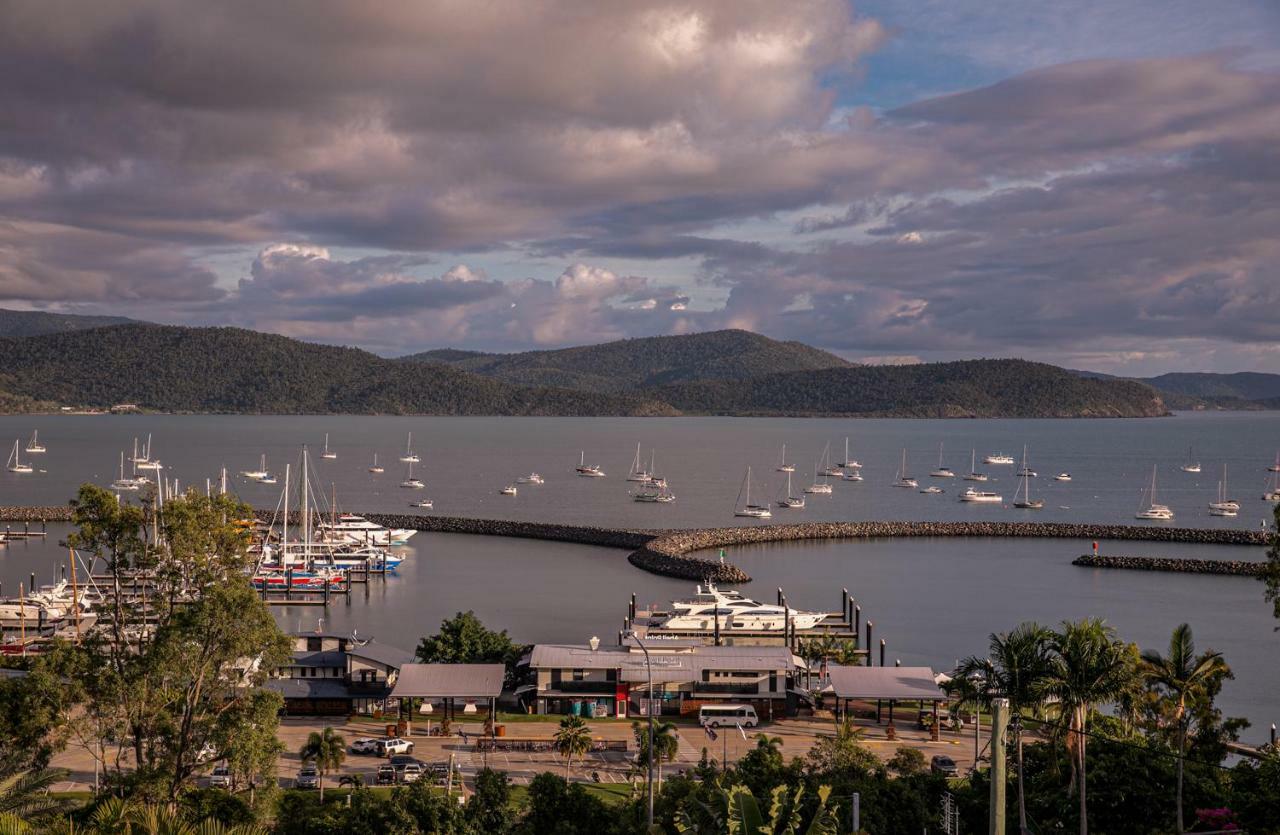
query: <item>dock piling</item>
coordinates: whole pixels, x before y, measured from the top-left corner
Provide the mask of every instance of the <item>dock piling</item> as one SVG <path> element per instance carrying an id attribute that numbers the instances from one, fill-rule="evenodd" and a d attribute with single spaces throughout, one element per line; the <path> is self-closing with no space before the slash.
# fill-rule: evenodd
<path id="1" fill-rule="evenodd" d="M 873 626 L 873 622 L 869 620 L 866 623 L 867 664 L 867 666 L 874 666 L 874 658 L 871 651 L 872 646 Z"/>
<path id="2" fill-rule="evenodd" d="M 880 651 L 880 661 L 879 666 L 884 667 L 885 666 L 886 645 L 886 641 L 882 638 L 880 641 L 879 649 Z"/>

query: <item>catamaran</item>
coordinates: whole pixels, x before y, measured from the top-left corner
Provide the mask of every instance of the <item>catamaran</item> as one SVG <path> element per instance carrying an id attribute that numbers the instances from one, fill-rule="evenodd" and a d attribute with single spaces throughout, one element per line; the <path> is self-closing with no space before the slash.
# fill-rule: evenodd
<path id="1" fill-rule="evenodd" d="M 1189 446 L 1188 451 L 1187 462 L 1180 466 L 1182 472 L 1197 474 L 1201 472 L 1201 463 L 1193 457 L 1193 449 Z"/>
<path id="2" fill-rule="evenodd" d="M 337 454 L 329 449 L 329 434 L 326 432 L 323 450 L 320 457 L 323 459 L 328 459 L 332 460 L 337 458 Z"/>
<path id="3" fill-rule="evenodd" d="M 776 472 L 792 473 L 795 469 L 794 465 L 788 464 L 786 461 L 786 445 L 785 442 L 782 446 L 778 465 L 776 468 Z"/>
<path id="4" fill-rule="evenodd" d="M 22 474 L 34 473 L 34 469 L 31 465 L 22 463 L 19 456 L 19 441 L 15 440 L 12 452 L 7 463 L 7 467 L 10 472 Z"/>
<path id="5" fill-rule="evenodd" d="M 410 489 L 422 489 L 426 487 L 423 481 L 413 476 L 413 460 L 407 463 L 407 475 L 400 485 L 401 488 Z"/>
<path id="6" fill-rule="evenodd" d="M 951 469 L 943 464 L 943 443 L 939 443 L 939 459 L 937 468 L 929 474 L 931 478 L 954 478 L 955 474 Z"/>
<path id="7" fill-rule="evenodd" d="M 38 430 L 34 430 L 31 438 L 24 450 L 29 454 L 41 454 L 47 452 L 46 447 L 39 442 L 38 435 Z"/>
<path id="8" fill-rule="evenodd" d="M 734 514 L 737 517 L 762 518 L 770 518 L 772 514 L 767 506 L 752 504 L 750 495 L 751 485 L 751 468 L 748 466 L 743 484 L 740 489 L 738 499 L 742 501 L 745 490 L 745 501 L 737 505 Z"/>
<path id="9" fill-rule="evenodd" d="M 964 477 L 964 481 L 977 482 L 984 482 L 988 481 L 988 475 L 976 471 L 976 450 L 971 450 L 971 464 L 970 473 Z"/>
<path id="10" fill-rule="evenodd" d="M 421 458 L 413 451 L 412 444 L 412 433 L 409 431 L 406 446 L 406 452 L 399 460 L 406 463 L 419 463 Z"/>
<path id="11" fill-rule="evenodd" d="M 1216 516 L 1233 517 L 1238 515 L 1240 508 L 1239 501 L 1227 498 L 1227 466 L 1224 462 L 1222 479 L 1218 482 L 1218 500 L 1209 503 L 1208 508 L 1210 515 Z"/>
<path id="12" fill-rule="evenodd" d="M 373 456 L 373 464 L 368 468 L 368 472 L 376 474 L 380 474 L 384 472 L 384 468 L 379 465 L 376 451 Z"/>
<path id="13" fill-rule="evenodd" d="M 1156 503 L 1156 474 L 1157 468 L 1154 464 L 1147 506 L 1138 510 L 1135 514 L 1135 519 L 1168 521 L 1175 517 L 1169 506 Z"/>
<path id="14" fill-rule="evenodd" d="M 792 485 L 791 472 L 787 471 L 785 494 L 776 502 L 779 507 L 793 509 L 803 509 L 805 506 L 805 498 L 802 496 L 795 496 L 792 489 Z"/>
<path id="15" fill-rule="evenodd" d="M 901 465 L 893 486 L 901 488 L 917 488 L 919 485 L 917 480 L 907 474 L 906 461 L 906 449 L 903 447 Z"/>
<path id="16" fill-rule="evenodd" d="M 1014 457 L 1001 453 L 987 455 L 984 459 L 984 464 L 997 465 L 1012 465 L 1016 463 Z"/>
<path id="17" fill-rule="evenodd" d="M 585 465 L 585 451 L 580 451 L 580 463 L 575 469 L 576 473 L 581 477 L 596 478 L 601 478 L 606 477 L 606 473 L 602 469 L 600 465 Z"/>

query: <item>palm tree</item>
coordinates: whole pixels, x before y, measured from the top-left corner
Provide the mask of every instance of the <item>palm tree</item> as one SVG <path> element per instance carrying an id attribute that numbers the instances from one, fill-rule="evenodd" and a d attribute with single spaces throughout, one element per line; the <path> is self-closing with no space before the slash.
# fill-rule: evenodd
<path id="1" fill-rule="evenodd" d="M 1191 717 L 1187 709 L 1187 699 L 1201 690 L 1210 679 L 1225 667 L 1221 652 L 1209 651 L 1197 656 L 1191 627 L 1184 622 L 1173 630 L 1167 656 L 1153 650 L 1142 652 L 1143 671 L 1149 682 L 1165 689 L 1174 703 L 1174 721 L 1176 730 L 1177 758 L 1177 785 L 1176 789 L 1177 833 L 1184 833 L 1183 796 L 1185 748 Z"/>
<path id="2" fill-rule="evenodd" d="M 29 825 L 41 823 L 61 814 L 67 807 L 67 801 L 50 793 L 52 786 L 65 778 L 67 771 L 59 769 L 40 769 L 22 773 L 0 782 L 0 814 Z"/>
<path id="3" fill-rule="evenodd" d="M 301 748 L 299 752 L 302 762 L 314 762 L 319 776 L 319 790 L 321 803 L 323 803 L 325 775 L 340 768 L 346 756 L 346 747 L 343 738 L 331 727 L 325 727 L 322 732 L 311 732 L 306 743 Z"/>
<path id="4" fill-rule="evenodd" d="M 755 735 L 757 743 L 756 748 L 762 750 L 766 750 L 772 754 L 780 754 L 779 748 L 783 745 L 782 737 L 770 736 L 762 732 Z"/>
<path id="5" fill-rule="evenodd" d="M 1050 653 L 1051 631 L 1033 622 L 1026 622 L 1007 633 L 991 634 L 989 645 L 989 655 L 985 658 L 970 657 L 961 662 L 955 677 L 976 684 L 974 697 L 988 706 L 993 698 L 1007 698 L 1012 715 L 1019 716 L 1025 711 L 1037 714 L 1044 702 L 1044 690 L 1053 666 Z M 1020 731 L 1017 735 L 1016 761 L 1020 833 L 1028 833 L 1023 772 L 1024 764 L 1022 736 Z"/>
<path id="6" fill-rule="evenodd" d="M 1053 634 L 1050 644 L 1053 654 L 1051 670 L 1045 683 L 1044 694 L 1055 698 L 1068 732 L 1067 745 L 1072 757 L 1072 786 L 1079 791 L 1079 833 L 1085 835 L 1088 831 L 1087 811 L 1086 752 L 1088 714 L 1094 706 L 1112 701 L 1125 691 L 1136 672 L 1133 656 L 1126 645 L 1116 639 L 1114 630 L 1099 619 L 1087 619 L 1077 622 L 1064 622 L 1062 631 Z"/>
<path id="7" fill-rule="evenodd" d="M 662 762 L 667 761 L 673 761 L 679 753 L 679 739 L 678 730 L 675 724 L 670 722 L 664 722 L 655 726 L 653 734 L 653 743 L 655 759 L 657 770 L 657 782 L 658 790 L 661 791 L 662 779 Z"/>
<path id="8" fill-rule="evenodd" d="M 590 749 L 591 743 L 590 731 L 585 721 L 579 716 L 567 715 L 561 721 L 554 738 L 555 747 L 566 759 L 566 779 L 568 781 L 572 758 L 576 754 L 582 756 Z"/>

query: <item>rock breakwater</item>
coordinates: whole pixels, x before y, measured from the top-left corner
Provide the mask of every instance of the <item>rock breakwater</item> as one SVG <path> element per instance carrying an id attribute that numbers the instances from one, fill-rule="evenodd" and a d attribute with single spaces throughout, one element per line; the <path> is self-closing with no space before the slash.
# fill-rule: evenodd
<path id="1" fill-rule="evenodd" d="M 1256 577 L 1261 575 L 1265 563 L 1254 561 L 1187 559 L 1110 555 L 1086 554 L 1073 560 L 1073 565 L 1086 567 L 1152 571 L 1209 574 Z"/>

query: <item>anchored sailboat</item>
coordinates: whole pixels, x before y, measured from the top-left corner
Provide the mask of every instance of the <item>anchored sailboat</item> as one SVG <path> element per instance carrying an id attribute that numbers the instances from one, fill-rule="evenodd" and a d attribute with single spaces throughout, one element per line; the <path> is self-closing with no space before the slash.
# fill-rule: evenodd
<path id="1" fill-rule="evenodd" d="M 778 507 L 793 509 L 803 509 L 805 506 L 805 498 L 802 496 L 795 496 L 792 489 L 792 485 L 791 472 L 787 471 L 787 475 L 785 493 L 777 502 Z"/>
<path id="2" fill-rule="evenodd" d="M 329 434 L 326 432 L 325 437 L 323 450 L 320 457 L 323 459 L 328 459 L 332 460 L 337 458 L 337 454 L 329 449 Z"/>
<path id="3" fill-rule="evenodd" d="M 19 456 L 19 441 L 15 440 L 12 452 L 7 463 L 7 467 L 10 472 L 24 474 L 28 474 L 34 472 L 32 465 L 22 463 Z"/>
<path id="4" fill-rule="evenodd" d="M 580 463 L 575 469 L 579 477 L 600 478 L 606 477 L 606 473 L 602 469 L 600 465 L 585 465 L 585 451 L 580 451 Z"/>
<path id="5" fill-rule="evenodd" d="M 943 464 L 943 443 L 940 441 L 939 450 L 938 464 L 936 469 L 930 473 L 930 477 L 935 478 L 955 478 L 954 472 Z"/>
<path id="6" fill-rule="evenodd" d="M 38 430 L 34 430 L 30 440 L 26 446 L 25 451 L 29 454 L 41 454 L 47 452 L 47 448 L 39 442 L 38 435 Z"/>
<path id="7" fill-rule="evenodd" d="M 401 482 L 400 487 L 407 489 L 422 489 L 426 486 L 423 481 L 413 476 L 413 465 L 414 461 L 407 461 L 407 473 L 405 479 Z"/>
<path id="8" fill-rule="evenodd" d="M 776 467 L 776 471 L 781 472 L 790 473 L 794 472 L 795 468 L 794 466 L 786 462 L 786 444 L 782 444 L 778 467 Z"/>
<path id="9" fill-rule="evenodd" d="M 906 449 L 903 447 L 901 465 L 897 475 L 897 478 L 893 486 L 901 488 L 915 488 L 919 486 L 917 480 L 907 474 L 906 461 Z"/>
<path id="10" fill-rule="evenodd" d="M 1214 516 L 1231 517 L 1237 516 L 1240 509 L 1239 502 L 1227 497 L 1227 466 L 1224 462 L 1222 478 L 1218 483 L 1218 494 L 1217 501 L 1210 502 L 1208 506 L 1209 513 Z"/>
<path id="11" fill-rule="evenodd" d="M 412 444 L 412 432 L 408 433 L 405 455 L 401 456 L 399 460 L 406 463 L 419 463 L 421 458 L 413 451 Z"/>
<path id="12" fill-rule="evenodd" d="M 762 518 L 770 518 L 772 514 L 768 506 L 752 504 L 750 495 L 751 489 L 751 468 L 748 466 L 743 484 L 739 491 L 738 502 L 734 514 L 737 517 Z M 745 501 L 742 500 L 745 490 Z"/>
<path id="13" fill-rule="evenodd" d="M 984 482 L 988 481 L 988 475 L 976 471 L 976 450 L 971 450 L 971 466 L 970 473 L 964 477 L 964 481 L 977 482 Z"/>
<path id="14" fill-rule="evenodd" d="M 1030 478 L 1036 474 L 1028 468 L 1026 462 L 1026 446 L 1024 445 L 1022 464 L 1019 474 L 1023 482 L 1015 492 L 1013 507 L 1021 509 L 1043 509 L 1044 501 L 1039 499 L 1033 500 L 1030 496 L 1029 490 Z M 1019 500 L 1019 492 L 1023 498 Z"/>
<path id="15" fill-rule="evenodd" d="M 1169 506 L 1156 503 L 1156 479 L 1157 467 L 1153 465 L 1152 479 L 1146 508 L 1140 508 L 1135 515 L 1135 519 L 1167 521 L 1175 517 Z"/>
<path id="16" fill-rule="evenodd" d="M 368 472 L 375 474 L 380 474 L 384 472 L 384 468 L 378 464 L 378 459 L 376 451 L 373 455 L 373 464 L 368 468 Z"/>
<path id="17" fill-rule="evenodd" d="M 1201 466 L 1199 461 L 1194 458 L 1193 453 L 1193 448 L 1188 446 L 1187 462 L 1180 466 L 1182 472 L 1197 474 L 1201 472 Z"/>

